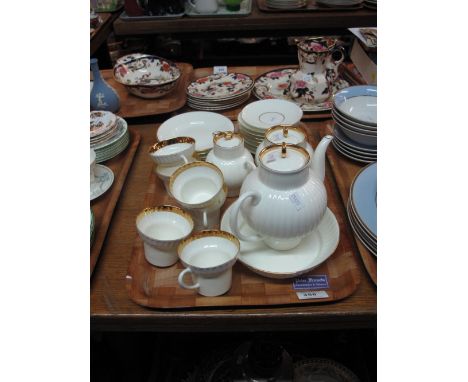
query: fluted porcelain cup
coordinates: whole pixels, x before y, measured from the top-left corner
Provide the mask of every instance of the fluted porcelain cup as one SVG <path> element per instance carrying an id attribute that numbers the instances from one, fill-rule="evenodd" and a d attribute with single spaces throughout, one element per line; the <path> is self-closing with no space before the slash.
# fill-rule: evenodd
<path id="1" fill-rule="evenodd" d="M 158 267 L 167 267 L 172 265 L 178 261 L 177 251 L 177 247 L 181 241 L 186 238 L 192 233 L 194 226 L 194 222 L 190 215 L 178 207 L 167 205 L 162 205 L 150 208 L 146 208 L 136 217 L 136 226 L 139 234 L 144 243 L 144 251 L 146 260 L 151 264 Z"/>

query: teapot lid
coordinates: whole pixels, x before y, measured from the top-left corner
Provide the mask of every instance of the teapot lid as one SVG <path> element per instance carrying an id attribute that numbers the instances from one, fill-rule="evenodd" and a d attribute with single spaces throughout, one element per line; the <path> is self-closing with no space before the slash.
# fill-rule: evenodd
<path id="1" fill-rule="evenodd" d="M 309 153 L 303 148 L 297 145 L 284 143 L 280 144 L 275 144 L 261 150 L 259 154 L 259 162 L 261 166 L 267 170 L 277 173 L 295 173 L 300 171 L 309 165 L 310 159 Z"/>
<path id="2" fill-rule="evenodd" d="M 291 144 L 299 144 L 305 141 L 306 137 L 306 133 L 302 127 L 296 126 L 291 125 L 281 124 L 272 127 L 266 131 L 265 136 L 266 140 L 272 144 L 279 144 L 285 142 Z"/>

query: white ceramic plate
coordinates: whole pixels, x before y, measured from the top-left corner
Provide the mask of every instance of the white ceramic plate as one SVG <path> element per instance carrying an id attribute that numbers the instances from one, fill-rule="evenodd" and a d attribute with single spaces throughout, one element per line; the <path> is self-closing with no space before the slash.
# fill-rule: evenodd
<path id="1" fill-rule="evenodd" d="M 373 237 L 377 238 L 377 163 L 375 162 L 364 168 L 358 173 L 351 186 L 350 197 L 352 205 L 357 217 L 364 227 L 371 232 Z"/>
<path id="2" fill-rule="evenodd" d="M 375 161 L 377 158 L 377 153 L 371 153 L 354 149 L 354 148 L 349 147 L 344 144 L 335 137 L 334 142 L 340 149 L 342 149 L 348 153 L 352 155 L 356 155 L 360 157 L 362 157 L 362 159 L 367 159 Z"/>
<path id="3" fill-rule="evenodd" d="M 90 201 L 94 200 L 106 192 L 111 186 L 114 180 L 114 175 L 111 169 L 107 167 L 102 165 L 96 164 L 95 167 L 95 180 L 92 182 L 90 182 Z"/>
<path id="4" fill-rule="evenodd" d="M 361 132 L 366 132 L 369 134 L 377 134 L 377 127 L 375 126 L 367 125 L 359 123 L 355 121 L 353 121 L 347 118 L 336 109 L 333 108 L 331 113 L 334 120 L 338 120 L 340 123 L 350 128 L 354 128 Z"/>
<path id="5" fill-rule="evenodd" d="M 253 243 L 240 240 L 241 247 L 239 257 L 239 261 L 241 262 L 254 272 L 266 277 L 281 279 L 295 277 L 305 273 L 320 265 L 330 257 L 334 252 L 339 242 L 339 225 L 332 211 L 327 208 L 327 210 L 322 220 L 314 231 L 304 238 L 298 246 L 288 251 L 277 251 L 268 247 L 262 242 Z M 229 222 L 229 217 L 232 210 L 232 204 L 223 215 L 221 223 L 221 229 L 225 231 L 232 232 Z M 255 233 L 243 220 L 241 214 L 239 215 L 241 231 L 248 235 Z"/>
<path id="6" fill-rule="evenodd" d="M 256 101 L 251 103 L 244 107 L 241 113 L 242 120 L 248 124 L 257 128 L 265 130 L 275 125 L 282 124 L 290 124 L 292 125 L 298 123 L 301 119 L 303 115 L 303 111 L 299 106 L 292 102 L 283 100 L 271 99 L 267 100 Z"/>
<path id="7" fill-rule="evenodd" d="M 348 118 L 362 124 L 377 126 L 377 86 L 371 85 L 360 85 L 358 86 L 352 86 L 339 91 L 333 96 L 333 106 Z"/>
<path id="8" fill-rule="evenodd" d="M 231 73 L 227 74 L 214 74 L 197 79 L 188 86 L 186 93 L 192 98 L 216 100 L 223 100 L 238 96 L 250 91 L 253 86 L 253 79 L 248 75 L 240 73 Z"/>
<path id="9" fill-rule="evenodd" d="M 377 147 L 377 135 L 373 135 L 363 134 L 357 132 L 349 129 L 343 126 L 337 121 L 335 121 L 334 131 L 338 130 L 345 135 L 350 139 L 355 142 L 359 145 L 373 147 Z"/>
<path id="10" fill-rule="evenodd" d="M 228 118 L 216 113 L 210 112 L 197 111 L 180 114 L 167 120 L 161 125 L 157 131 L 157 139 L 161 141 L 181 136 L 187 136 L 195 139 L 195 151 L 204 151 L 213 148 L 213 133 L 217 131 L 234 131 L 234 125 Z"/>

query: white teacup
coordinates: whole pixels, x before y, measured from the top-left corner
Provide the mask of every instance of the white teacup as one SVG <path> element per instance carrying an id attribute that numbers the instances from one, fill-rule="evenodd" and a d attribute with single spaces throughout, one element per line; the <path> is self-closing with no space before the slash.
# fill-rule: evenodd
<path id="1" fill-rule="evenodd" d="M 192 233 L 194 225 L 193 221 L 190 215 L 178 207 L 166 205 L 149 208 L 145 208 L 136 218 L 136 226 L 139 234 L 144 243 L 144 251 L 146 260 L 153 265 L 160 267 L 167 267 L 172 265 L 177 262 L 177 247 L 181 241 L 186 238 Z"/>
<path id="2" fill-rule="evenodd" d="M 96 155 L 95 150 L 91 148 L 90 151 L 90 183 L 93 183 L 95 180 L 95 173 L 96 159 Z"/>
<path id="3" fill-rule="evenodd" d="M 149 155 L 156 165 L 167 166 L 172 166 L 185 164 L 193 161 L 195 149 L 195 139 L 188 137 L 177 137 L 171 139 L 158 142 L 151 146 L 149 151 Z"/>
<path id="4" fill-rule="evenodd" d="M 177 250 L 179 258 L 186 269 L 181 272 L 178 277 L 179 284 L 182 288 L 189 289 L 197 289 L 198 293 L 204 296 L 218 296 L 224 294 L 231 288 L 232 280 L 232 268 L 236 261 L 239 253 L 240 245 L 239 240 L 234 236 L 228 232 L 217 230 L 206 230 L 194 234 L 180 243 Z M 184 277 L 187 273 L 191 273 L 193 284 L 188 284 L 184 281 Z"/>
<path id="5" fill-rule="evenodd" d="M 220 218 L 220 209 L 226 200 L 227 192 L 227 188 L 221 170 L 215 165 L 205 162 L 198 161 L 192 163 L 186 164 L 176 170 L 171 177 L 169 181 L 169 192 L 177 201 L 177 202 L 191 214 L 195 223 L 195 230 L 210 229 L 218 227 Z"/>
<path id="6" fill-rule="evenodd" d="M 217 12 L 219 7 L 218 2 L 218 0 L 189 0 L 189 3 L 194 9 L 197 13 L 213 13 Z"/>

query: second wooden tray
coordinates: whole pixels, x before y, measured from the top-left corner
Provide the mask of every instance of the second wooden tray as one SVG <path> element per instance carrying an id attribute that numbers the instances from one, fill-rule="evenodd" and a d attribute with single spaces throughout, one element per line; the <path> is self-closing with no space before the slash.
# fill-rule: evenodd
<path id="1" fill-rule="evenodd" d="M 131 260 L 127 274 L 127 289 L 132 300 L 141 305 L 154 308 L 191 308 L 202 307 L 280 305 L 323 302 L 340 300 L 352 294 L 360 283 L 360 274 L 354 253 L 353 239 L 346 220 L 346 211 L 340 199 L 330 167 L 327 171 L 326 185 L 328 196 L 328 206 L 336 216 L 340 229 L 340 239 L 337 249 L 325 263 L 298 278 L 302 279 L 309 276 L 325 276 L 329 286 L 319 289 L 327 294 L 326 298 L 310 299 L 299 299 L 298 293 L 302 290 L 295 290 L 293 286 L 294 279 L 279 280 L 266 278 L 252 272 L 239 262 L 235 264 L 233 271 L 233 284 L 229 292 L 222 296 L 214 297 L 206 297 L 199 295 L 194 291 L 187 290 L 180 288 L 177 282 L 177 276 L 184 268 L 179 262 L 169 268 L 157 268 L 148 263 L 145 258 L 141 239 L 137 235 L 131 256 Z M 175 200 L 166 193 L 163 185 L 152 170 L 149 179 L 149 185 L 144 206 L 153 206 L 163 204 L 170 204 L 177 205 Z M 222 212 L 237 199 L 229 198 L 223 207 Z"/>
<path id="2" fill-rule="evenodd" d="M 94 214 L 94 240 L 91 247 L 90 254 L 90 273 L 92 274 L 98 260 L 102 246 L 104 242 L 111 219 L 122 189 L 127 175 L 140 141 L 140 135 L 130 131 L 130 142 L 128 147 L 121 153 L 115 157 L 103 163 L 113 171 L 114 175 L 114 181 L 110 189 L 104 194 L 91 202 L 91 207 Z"/>

